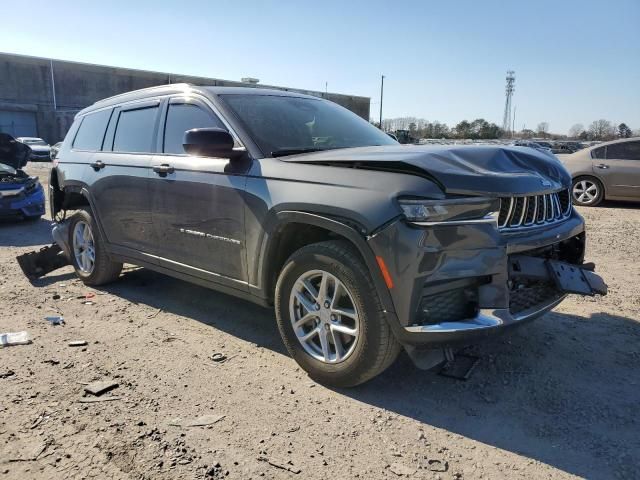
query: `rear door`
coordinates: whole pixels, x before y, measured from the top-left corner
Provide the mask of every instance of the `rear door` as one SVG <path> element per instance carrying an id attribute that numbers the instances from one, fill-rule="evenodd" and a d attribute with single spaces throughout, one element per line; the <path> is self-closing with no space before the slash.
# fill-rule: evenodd
<path id="1" fill-rule="evenodd" d="M 243 197 L 246 181 L 245 172 L 235 170 L 228 159 L 187 156 L 182 146 L 184 132 L 190 129 L 212 127 L 226 128 L 220 118 L 205 101 L 194 98 L 172 97 L 164 107 L 158 145 L 159 153 L 152 158 L 154 168 L 151 197 L 158 261 L 160 265 L 235 288 L 246 290 L 247 271 L 244 247 L 244 202 Z"/>
<path id="2" fill-rule="evenodd" d="M 593 158 L 593 164 L 594 172 L 600 176 L 604 181 L 607 194 L 611 196 L 622 197 L 640 197 L 640 141 L 629 141 L 607 145 L 604 154 L 604 158 Z M 598 157 L 603 155 L 595 155 Z"/>
<path id="3" fill-rule="evenodd" d="M 160 108 L 160 100 L 149 100 L 120 106 L 114 110 L 110 120 L 102 151 L 96 153 L 91 160 L 88 181 L 98 212 L 98 216 L 106 237 L 113 251 L 124 256 L 149 259 L 146 254 L 153 250 L 153 236 L 150 195 L 150 173 L 151 161 L 156 145 Z"/>

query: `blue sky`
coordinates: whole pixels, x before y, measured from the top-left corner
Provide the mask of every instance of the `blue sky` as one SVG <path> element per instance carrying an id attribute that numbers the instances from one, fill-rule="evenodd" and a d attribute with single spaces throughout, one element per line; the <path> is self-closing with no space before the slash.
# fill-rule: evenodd
<path id="1" fill-rule="evenodd" d="M 437 1 L 269 1 L 119 1 L 21 1 L 18 10 L 30 14 L 21 21 L 4 22 L 0 34 L 0 51 L 143 69 L 233 79 L 251 75 L 268 84 L 323 90 L 327 81 L 331 91 L 372 97 L 372 116 L 378 118 L 380 73 L 385 75 L 384 117 L 413 116 L 455 124 L 460 120 L 482 117 L 501 125 L 504 105 L 504 79 L 506 70 L 516 70 L 516 128 L 534 128 L 540 121 L 548 121 L 552 132 L 564 133 L 575 123 L 587 124 L 602 117 L 640 130 L 640 0 L 592 1 Z"/>

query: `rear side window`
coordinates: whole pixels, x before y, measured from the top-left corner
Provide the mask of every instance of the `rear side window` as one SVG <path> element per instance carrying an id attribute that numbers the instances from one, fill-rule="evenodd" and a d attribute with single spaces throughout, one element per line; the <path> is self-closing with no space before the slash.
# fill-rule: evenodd
<path id="1" fill-rule="evenodd" d="M 606 149 L 606 147 L 601 147 L 594 149 L 591 153 L 592 158 L 597 159 L 605 159 Z"/>
<path id="2" fill-rule="evenodd" d="M 74 140 L 73 145 L 73 149 L 94 151 L 101 150 L 106 128 L 113 109 L 108 109 L 97 112 L 88 114 L 84 116 Z"/>
<path id="3" fill-rule="evenodd" d="M 118 152 L 133 152 L 148 153 L 153 151 L 153 140 L 158 106 L 129 110 L 125 110 L 120 112 L 114 138 L 113 151 Z"/>
<path id="4" fill-rule="evenodd" d="M 621 143 L 613 144 L 607 147 L 607 158 L 610 159 L 638 160 L 640 160 L 640 142 L 625 142 Z"/>
<path id="5" fill-rule="evenodd" d="M 184 154 L 183 143 L 183 139 L 185 131 L 196 128 L 209 128 L 214 127 L 221 128 L 225 128 L 221 121 L 214 115 L 193 104 L 170 104 L 168 109 L 165 127 L 164 148 L 164 153 L 180 154 Z"/>

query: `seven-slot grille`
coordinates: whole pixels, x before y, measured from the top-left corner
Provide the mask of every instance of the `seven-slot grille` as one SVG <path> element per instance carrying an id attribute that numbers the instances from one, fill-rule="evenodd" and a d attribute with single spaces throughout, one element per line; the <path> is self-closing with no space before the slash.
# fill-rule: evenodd
<path id="1" fill-rule="evenodd" d="M 499 216 L 498 225 L 500 230 L 506 230 L 519 229 L 538 226 L 542 226 L 558 222 L 567 218 L 571 212 L 571 202 L 569 190 L 562 190 L 557 192 L 539 195 L 515 197 L 505 197 L 501 198 L 501 206 Z"/>

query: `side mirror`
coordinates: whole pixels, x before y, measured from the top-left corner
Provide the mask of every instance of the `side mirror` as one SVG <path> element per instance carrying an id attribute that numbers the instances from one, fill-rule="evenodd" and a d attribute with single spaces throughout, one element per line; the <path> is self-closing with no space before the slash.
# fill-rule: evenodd
<path id="1" fill-rule="evenodd" d="M 234 142 L 233 138 L 229 132 L 220 128 L 197 128 L 186 131 L 183 138 L 183 148 L 188 155 L 200 156 L 233 159 L 240 156 L 245 152 L 242 150 L 233 150 Z"/>

